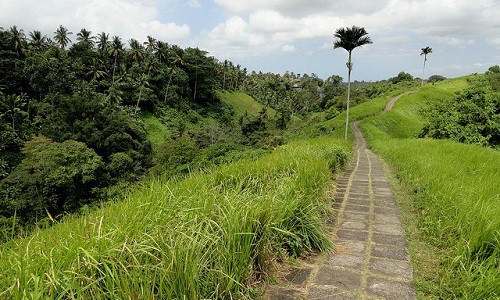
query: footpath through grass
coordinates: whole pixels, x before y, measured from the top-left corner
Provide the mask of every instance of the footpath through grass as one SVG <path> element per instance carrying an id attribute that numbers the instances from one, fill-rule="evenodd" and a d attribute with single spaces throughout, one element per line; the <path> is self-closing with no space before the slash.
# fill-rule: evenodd
<path id="1" fill-rule="evenodd" d="M 321 197 L 331 186 L 331 171 L 344 165 L 349 156 L 350 142 L 323 137 L 290 143 L 254 161 L 244 161 L 224 166 L 209 173 L 196 173 L 181 181 L 170 181 L 160 178 L 152 179 L 129 192 L 123 200 L 105 204 L 99 209 L 80 216 L 68 216 L 64 222 L 47 229 L 35 231 L 32 236 L 0 245 L 0 299 L 170 299 L 243 298 L 252 296 L 252 285 L 267 276 L 274 263 L 289 256 L 299 256 L 311 251 L 329 249 L 330 243 L 324 230 L 322 217 L 329 215 L 329 201 Z"/>
<path id="2" fill-rule="evenodd" d="M 385 115 L 369 118 L 360 124 L 369 145 L 389 163 L 402 183 L 413 191 L 412 204 L 417 219 L 420 237 L 432 247 L 438 249 L 437 253 L 432 253 L 440 263 L 435 274 L 431 274 L 432 270 L 427 270 L 422 274 L 417 274 L 417 287 L 421 298 L 460 299 L 491 299 L 500 296 L 500 151 L 478 146 L 461 144 L 446 140 L 416 139 L 425 121 L 420 113 L 422 109 L 438 102 L 453 98 L 458 92 L 468 86 L 466 77 L 425 86 L 417 93 L 403 97 L 397 102 L 393 110 Z"/>

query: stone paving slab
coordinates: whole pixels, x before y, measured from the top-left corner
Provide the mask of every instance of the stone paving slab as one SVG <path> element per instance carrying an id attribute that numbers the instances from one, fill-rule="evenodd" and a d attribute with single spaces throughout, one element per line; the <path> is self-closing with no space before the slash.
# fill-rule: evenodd
<path id="1" fill-rule="evenodd" d="M 400 214 L 390 185 L 387 179 L 381 162 L 373 152 L 366 148 L 364 139 L 355 122 L 353 126 L 356 138 L 356 160 L 344 175 L 339 178 L 335 198 L 332 202 L 338 221 L 331 224 L 337 224 L 334 231 L 336 252 L 324 255 L 316 263 L 305 268 L 293 268 L 284 278 L 285 286 L 270 287 L 265 299 L 274 300 L 303 299 L 327 300 L 364 299 L 412 300 L 417 298 L 412 284 L 413 273 L 404 230 L 400 218 Z"/>

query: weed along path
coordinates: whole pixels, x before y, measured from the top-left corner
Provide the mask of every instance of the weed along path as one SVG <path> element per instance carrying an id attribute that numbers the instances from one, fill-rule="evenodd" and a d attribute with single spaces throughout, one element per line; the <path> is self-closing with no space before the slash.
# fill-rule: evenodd
<path id="1" fill-rule="evenodd" d="M 334 253 L 323 255 L 314 262 L 292 270 L 284 276 L 283 285 L 269 287 L 266 298 L 272 300 L 305 299 L 325 300 L 334 299 L 392 299 L 396 300 L 417 299 L 412 285 L 413 275 L 405 234 L 393 193 L 380 160 L 371 150 L 367 149 L 364 138 L 358 127 L 358 122 L 351 123 L 356 139 L 355 153 L 356 158 L 349 170 L 339 179 L 334 203 L 338 211 L 338 222 L 334 232 L 336 236 Z M 392 105 L 401 95 L 392 99 L 388 105 Z"/>

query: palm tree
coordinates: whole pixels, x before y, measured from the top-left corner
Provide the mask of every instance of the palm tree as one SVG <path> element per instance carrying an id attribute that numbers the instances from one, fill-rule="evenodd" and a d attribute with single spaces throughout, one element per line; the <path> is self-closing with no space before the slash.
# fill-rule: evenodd
<path id="1" fill-rule="evenodd" d="M 83 44 L 89 46 L 87 47 L 92 48 L 94 44 L 94 37 L 92 36 L 91 35 L 92 32 L 87 30 L 84 28 L 78 33 L 77 34 L 77 41 L 78 41 Z"/>
<path id="2" fill-rule="evenodd" d="M 38 50 L 38 51 L 43 49 L 47 44 L 47 39 L 45 35 L 42 35 L 41 31 L 35 30 L 29 33 L 29 35 L 30 39 L 29 44 L 33 49 Z"/>
<path id="3" fill-rule="evenodd" d="M 350 77 L 352 69 L 353 64 L 351 58 L 352 51 L 356 48 L 367 44 L 371 44 L 372 42 L 366 31 L 363 27 L 352 26 L 352 28 L 340 28 L 335 31 L 334 38 L 334 49 L 338 48 L 342 48 L 349 52 L 347 65 L 348 71 L 348 90 L 347 103 L 346 120 L 346 124 L 345 139 L 347 139 L 348 127 L 349 112 L 350 96 Z"/>
<path id="4" fill-rule="evenodd" d="M 147 36 L 147 41 L 143 43 L 146 47 L 146 51 L 150 53 L 150 54 L 154 54 L 157 50 L 158 49 L 157 45 L 157 41 L 154 37 L 150 36 Z"/>
<path id="5" fill-rule="evenodd" d="M 56 41 L 61 47 L 64 51 L 65 48 L 71 41 L 68 36 L 69 35 L 74 33 L 68 31 L 68 29 L 61 25 L 60 25 L 58 29 L 56 30 L 54 38 Z"/>
<path id="6" fill-rule="evenodd" d="M 423 69 L 422 78 L 422 85 L 423 87 L 424 80 L 424 76 L 426 61 L 427 60 L 426 56 L 431 53 L 432 53 L 432 48 L 431 48 L 427 46 L 427 47 L 421 49 L 421 51 L 422 51 L 420 55 L 424 55 Z"/>
<path id="7" fill-rule="evenodd" d="M 122 55 L 124 51 L 123 48 L 123 44 L 119 36 L 114 36 L 112 42 L 109 47 L 108 51 L 111 56 L 114 57 L 113 74 L 112 73 L 113 81 L 114 83 L 115 78 L 115 74 L 117 62 L 117 58 Z"/>
<path id="8" fill-rule="evenodd" d="M 171 50 L 170 57 L 170 62 L 171 66 L 169 74 L 169 78 L 166 89 L 164 97 L 164 101 L 166 102 L 169 91 L 170 86 L 174 72 L 176 67 L 185 65 L 184 55 L 184 51 L 179 47 L 175 45 L 173 45 Z"/>
<path id="9" fill-rule="evenodd" d="M 133 59 L 135 62 L 139 62 L 143 57 L 143 53 L 144 49 L 142 45 L 135 39 L 130 39 L 129 42 L 129 44 L 131 48 L 129 52 L 129 54 Z"/>
<path id="10" fill-rule="evenodd" d="M 98 42 L 97 40 L 97 46 L 98 50 L 102 53 L 104 53 L 108 52 L 109 44 L 109 34 L 107 34 L 104 32 L 103 32 L 97 35 Z"/>
<path id="11" fill-rule="evenodd" d="M 18 29 L 15 25 L 11 27 L 10 26 L 8 41 L 18 54 L 20 56 L 23 50 L 23 43 L 25 40 L 25 35 L 23 29 Z"/>

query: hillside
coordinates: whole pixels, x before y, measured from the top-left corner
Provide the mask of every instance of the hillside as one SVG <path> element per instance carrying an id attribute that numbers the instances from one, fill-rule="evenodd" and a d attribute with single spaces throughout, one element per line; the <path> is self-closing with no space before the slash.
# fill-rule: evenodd
<path id="1" fill-rule="evenodd" d="M 247 114 L 252 117 L 257 117 L 264 108 L 264 106 L 258 102 L 253 98 L 245 93 L 237 91 L 217 91 L 217 96 L 225 103 L 229 105 L 233 108 L 235 113 L 235 117 L 238 118 Z M 276 111 L 268 106 L 266 109 L 266 115 L 269 117 L 276 117 Z"/>
<path id="2" fill-rule="evenodd" d="M 300 141 L 280 147 L 270 154 L 256 160 L 227 165 L 210 173 L 195 173 L 185 180 L 171 181 L 166 178 L 152 178 L 126 194 L 124 198 L 105 204 L 99 209 L 76 216 L 69 216 L 62 222 L 47 229 L 37 230 L 29 238 L 13 240 L 0 246 L 0 297 L 22 299 L 34 296 L 45 298 L 60 297 L 90 299 L 115 298 L 205 299 L 210 298 L 237 298 L 249 296 L 251 286 L 266 275 L 276 260 L 299 256 L 312 251 L 323 251 L 331 246 L 323 227 L 323 218 L 329 216 L 329 199 L 322 196 L 331 186 L 331 172 L 342 167 L 347 160 L 349 143 L 325 137 Z"/>

